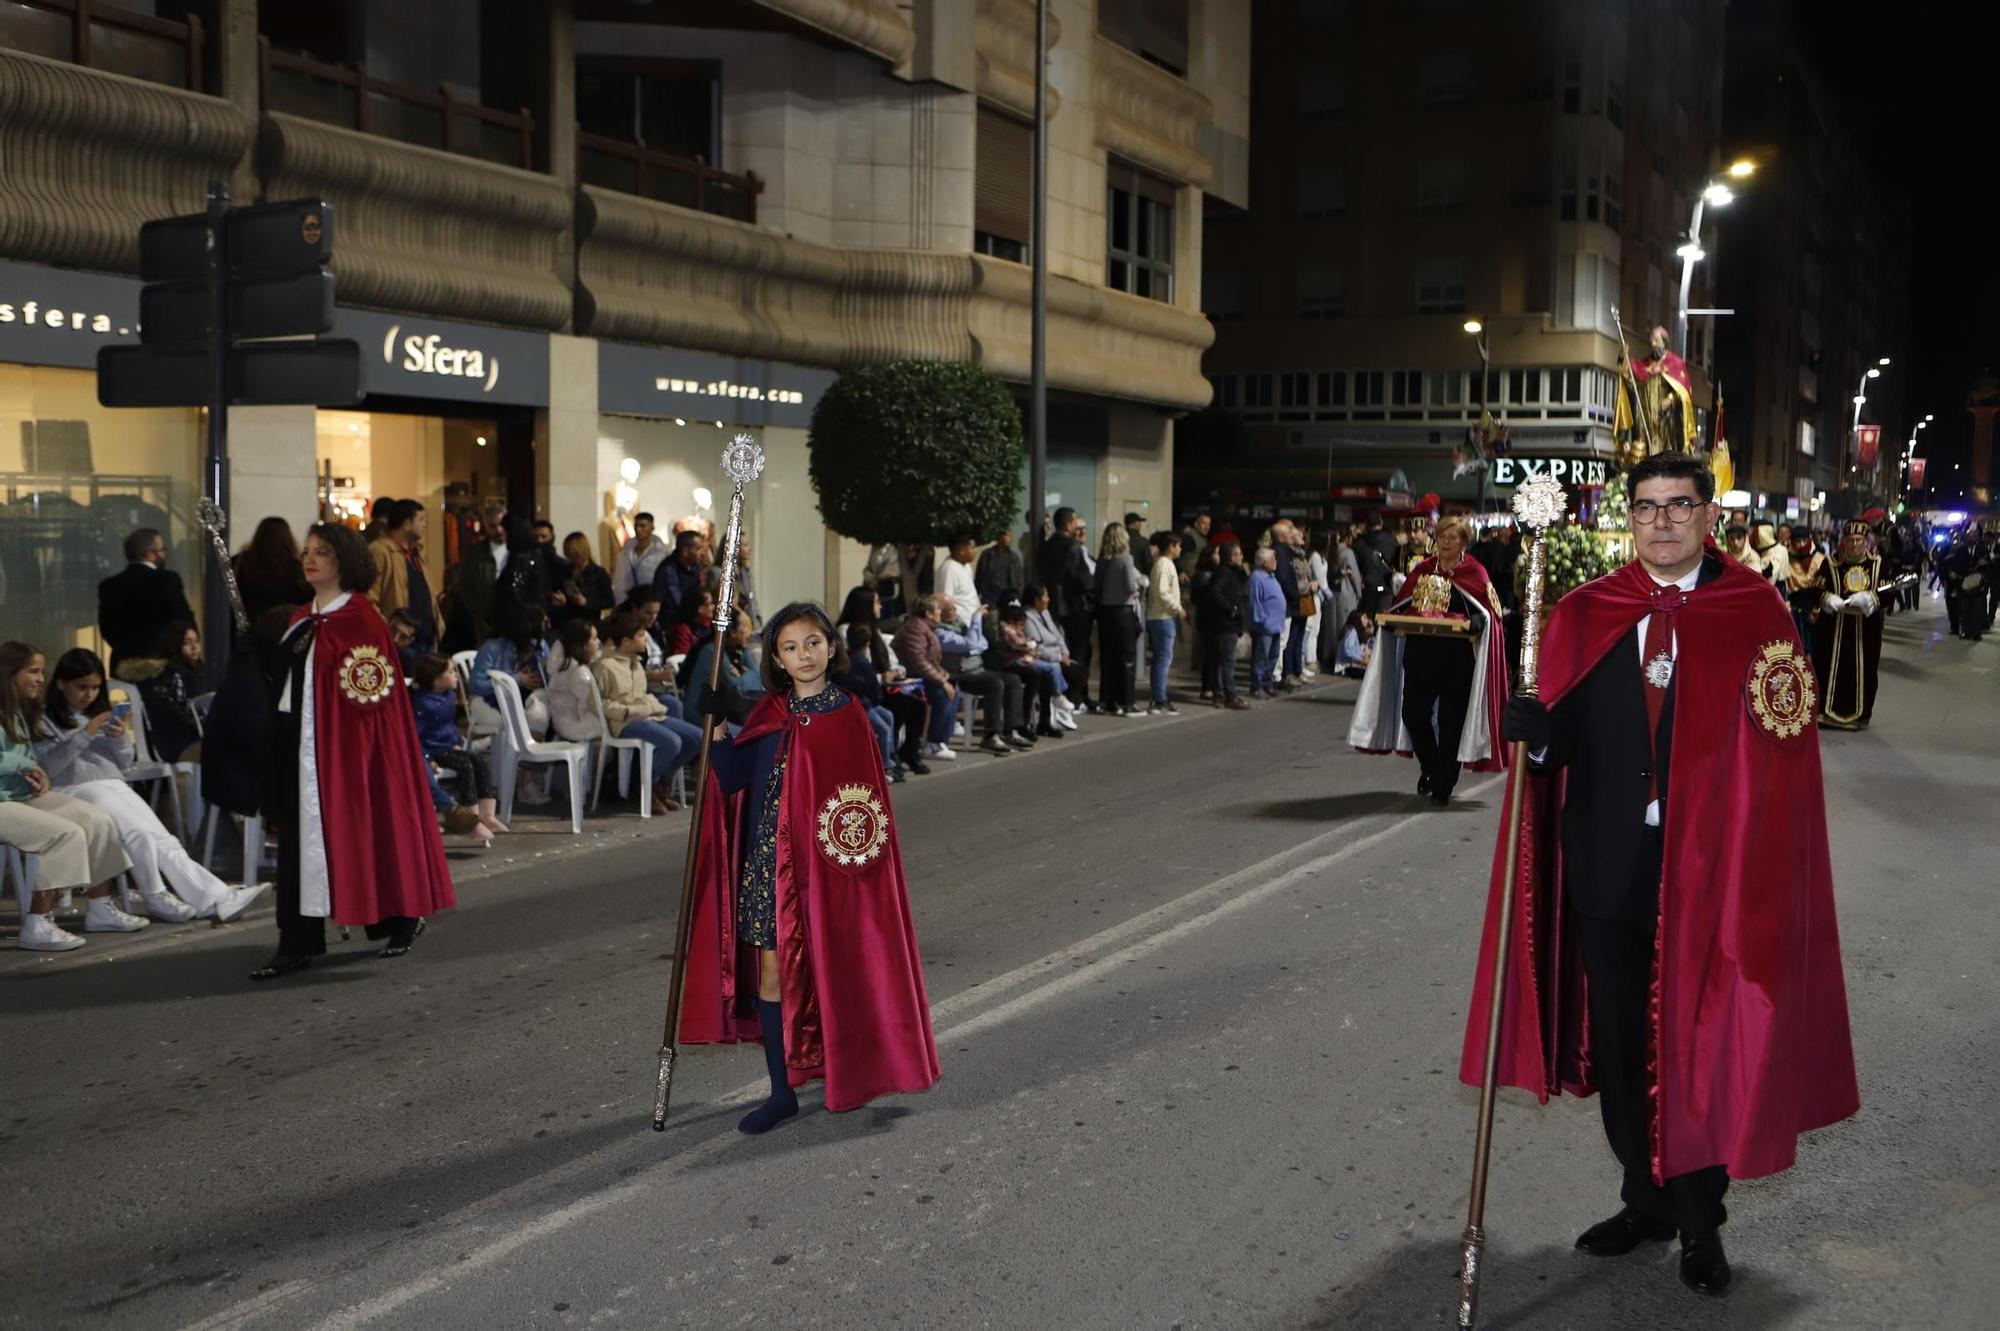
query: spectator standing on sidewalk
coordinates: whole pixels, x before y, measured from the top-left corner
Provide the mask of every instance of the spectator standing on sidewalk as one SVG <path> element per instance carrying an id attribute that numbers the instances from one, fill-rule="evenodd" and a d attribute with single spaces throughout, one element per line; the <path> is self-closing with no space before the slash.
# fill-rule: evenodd
<path id="1" fill-rule="evenodd" d="M 99 627 L 110 650 L 112 671 L 122 679 L 124 660 L 153 652 L 162 631 L 169 623 L 194 620 L 180 576 L 167 569 L 168 549 L 164 534 L 153 528 L 137 528 L 125 538 L 123 548 L 128 567 L 98 584 Z"/>
<path id="2" fill-rule="evenodd" d="M 506 529 L 507 510 L 503 504 L 491 500 L 482 511 L 481 540 L 473 544 L 447 576 L 446 652 L 478 648 L 491 634 L 495 618 L 495 600 L 499 579 L 511 558 Z"/>
<path id="3" fill-rule="evenodd" d="M 1147 582 L 1133 561 L 1128 528 L 1122 524 L 1107 524 L 1099 551 L 1097 573 L 1098 624 L 1100 657 L 1100 707 L 1111 716 L 1135 715 L 1134 692 L 1137 642 L 1141 631 L 1140 614 Z"/>
<path id="4" fill-rule="evenodd" d="M 973 534 L 961 532 L 952 539 L 948 547 L 948 557 L 941 569 L 939 579 L 939 593 L 949 600 L 967 623 L 978 621 L 989 604 L 983 601 L 977 589 L 973 564 L 977 542 Z"/>
<path id="5" fill-rule="evenodd" d="M 1002 531 L 994 543 L 980 553 L 974 575 L 975 586 L 982 604 L 997 609 L 1020 601 L 1025 588 L 1025 574 L 1021 555 L 1013 549 L 1014 535 L 1010 528 Z"/>
<path id="6" fill-rule="evenodd" d="M 1169 672 L 1174 658 L 1179 625 L 1186 618 L 1179 571 L 1180 539 L 1171 533 L 1162 531 L 1153 540 L 1154 561 L 1145 598 L 1145 625 L 1151 662 L 1149 711 L 1177 716 L 1178 710 L 1168 694 Z"/>
<path id="7" fill-rule="evenodd" d="M 654 514 L 640 511 L 633 519 L 634 536 L 622 545 L 617 555 L 612 580 L 612 592 L 615 603 L 624 603 L 638 587 L 651 586 L 660 564 L 670 556 L 670 547 L 657 535 Z"/>
<path id="8" fill-rule="evenodd" d="M 676 534 L 673 554 L 658 565 L 652 583 L 659 596 L 661 617 L 670 622 L 676 617 L 685 599 L 702 586 L 703 573 L 700 559 L 701 535 L 693 531 L 681 531 Z"/>
<path id="9" fill-rule="evenodd" d="M 1183 574 L 1191 577 L 1194 570 L 1201 562 L 1209 547 L 1213 520 L 1210 514 L 1204 512 L 1196 515 L 1181 533 L 1181 553 L 1178 559 L 1178 567 Z"/>
<path id="10" fill-rule="evenodd" d="M 1096 603 L 1095 577 L 1082 547 L 1083 521 L 1071 507 L 1060 507 L 1052 514 L 1051 533 L 1041 546 L 1038 563 L 1038 582 L 1049 590 L 1052 613 L 1063 634 L 1075 668 L 1065 671 L 1070 685 L 1069 699 L 1076 707 L 1091 710 L 1089 682 Z"/>
<path id="11" fill-rule="evenodd" d="M 231 559 L 247 616 L 254 622 L 272 609 L 281 607 L 288 612 L 311 599 L 310 589 L 304 581 L 296 538 L 288 522 L 283 517 L 269 516 L 259 522 L 249 543 Z"/>
<path id="12" fill-rule="evenodd" d="M 1212 568 L 1197 571 L 1197 626 L 1204 639 L 1203 659 L 1204 685 L 1215 706 L 1244 711 L 1248 706 L 1236 687 L 1236 662 L 1240 641 L 1250 625 L 1249 574 L 1241 544 L 1227 539 L 1211 546 Z"/>
<path id="13" fill-rule="evenodd" d="M 1287 623 L 1287 601 L 1276 571 L 1279 565 L 1279 553 L 1270 545 L 1257 550 L 1256 566 L 1250 578 L 1250 624 L 1252 636 L 1252 698 L 1258 700 L 1273 699 L 1277 693 L 1275 674 L 1278 662 L 1279 644 Z"/>
<path id="14" fill-rule="evenodd" d="M 415 648 L 420 654 L 435 651 L 438 640 L 437 601 L 430 588 L 420 553 L 426 522 L 424 506 L 415 499 L 395 500 L 386 512 L 384 533 L 368 547 L 376 568 L 376 580 L 369 597 L 385 620 L 399 611 L 406 612 L 416 627 Z"/>

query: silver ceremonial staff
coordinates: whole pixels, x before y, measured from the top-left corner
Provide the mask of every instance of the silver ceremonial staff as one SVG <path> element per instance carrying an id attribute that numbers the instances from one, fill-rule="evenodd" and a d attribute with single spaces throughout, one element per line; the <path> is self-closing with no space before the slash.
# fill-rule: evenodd
<path id="1" fill-rule="evenodd" d="M 1467 1223 L 1463 1233 L 1456 1327 L 1468 1331 L 1476 1325 L 1478 1289 L 1485 1236 L 1483 1221 L 1494 1115 L 1503 1004 L 1508 973 L 1528 758 L 1525 742 L 1514 741 L 1510 755 L 1501 900 L 1495 942 L 1484 1067 L 1479 1105 Z M 1531 535 L 1523 608 L 1524 633 L 1516 695 L 1538 698 L 1538 664 L 1546 537 L 1549 530 L 1564 519 L 1567 504 L 1561 485 L 1546 475 L 1535 476 L 1517 488 L 1511 502 L 1517 520 Z"/>
<path id="2" fill-rule="evenodd" d="M 669 1107 L 673 1066 L 677 1053 L 679 1024 L 695 897 L 697 859 L 709 773 L 713 727 L 705 717 L 698 720 L 703 736 L 698 756 L 668 997 L 659 1061 L 652 1126 L 655 1131 L 664 1131 Z M 713 623 L 712 652 L 706 686 L 711 695 L 718 687 L 724 637 L 736 613 L 734 596 L 745 485 L 762 474 L 765 457 L 752 435 L 738 433 L 722 451 L 721 466 L 733 486 L 722 556 L 722 572 Z"/>

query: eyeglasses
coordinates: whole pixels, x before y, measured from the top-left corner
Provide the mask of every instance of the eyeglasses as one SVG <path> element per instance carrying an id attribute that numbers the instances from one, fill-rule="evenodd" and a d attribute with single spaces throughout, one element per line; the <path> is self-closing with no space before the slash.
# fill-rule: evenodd
<path id="1" fill-rule="evenodd" d="M 1638 500 L 1631 503 L 1629 509 L 1631 519 L 1639 524 L 1651 525 L 1658 521 L 1661 514 L 1665 514 L 1668 521 L 1676 525 L 1683 525 L 1691 521 L 1697 509 L 1703 506 L 1693 498 L 1682 496 L 1660 503 L 1650 500 Z"/>

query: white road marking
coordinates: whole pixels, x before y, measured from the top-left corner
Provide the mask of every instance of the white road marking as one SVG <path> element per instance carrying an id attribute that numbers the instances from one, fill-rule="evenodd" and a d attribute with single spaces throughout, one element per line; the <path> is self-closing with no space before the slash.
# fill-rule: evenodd
<path id="1" fill-rule="evenodd" d="M 933 1025 L 971 1010 L 977 1013 L 936 1034 L 940 1047 L 989 1031 L 1093 982 L 1102 968 L 1138 960 L 1287 890 L 1344 859 L 1435 815 L 1423 810 L 1403 815 L 1357 838 L 1349 826 L 1336 827 L 1097 934 L 933 1005 Z M 635 1200 L 657 1188 L 659 1171 L 674 1171 L 717 1153 L 737 1140 L 733 1130 L 677 1154 L 652 1171 L 509 1228 L 508 1233 L 442 1264 L 443 1271 L 403 1281 L 395 1288 L 313 1322 L 314 1331 L 347 1331 L 373 1323 L 505 1259 L 529 1245 L 628 1199 Z M 286 1283 L 184 1329 L 188 1331 L 230 1331 L 304 1296 L 321 1282 L 300 1280 Z M 485 1227 L 472 1217 L 488 1208 L 478 1203 L 431 1230 L 431 1242 L 461 1240 Z M 767 1087 L 761 1078 L 700 1104 L 711 1109 L 756 1101 Z M 1466 789 L 1468 796 L 1492 788 L 1504 779 L 1496 774 Z M 1245 885 L 1301 855 L 1310 856 L 1250 887 Z M 986 1008 L 997 996 L 1027 986 L 1025 992 Z M 1340 844 L 1320 854 L 1311 853 L 1336 840 Z M 1135 935 L 1136 941 L 1105 952 Z M 1073 964 L 1096 956 L 1092 965 Z"/>

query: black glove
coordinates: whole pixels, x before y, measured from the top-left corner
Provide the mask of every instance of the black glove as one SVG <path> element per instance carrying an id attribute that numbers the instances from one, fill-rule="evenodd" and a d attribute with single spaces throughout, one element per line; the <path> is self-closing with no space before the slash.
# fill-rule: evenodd
<path id="1" fill-rule="evenodd" d="M 1546 749 L 1551 741 L 1552 727 L 1548 709 L 1538 698 L 1516 696 L 1509 699 L 1504 710 L 1502 726 L 1503 737 L 1510 742 L 1523 742 L 1531 753 Z"/>
<path id="2" fill-rule="evenodd" d="M 721 688 L 712 688 L 703 691 L 698 710 L 702 716 L 711 721 L 728 719 L 727 700 Z"/>

